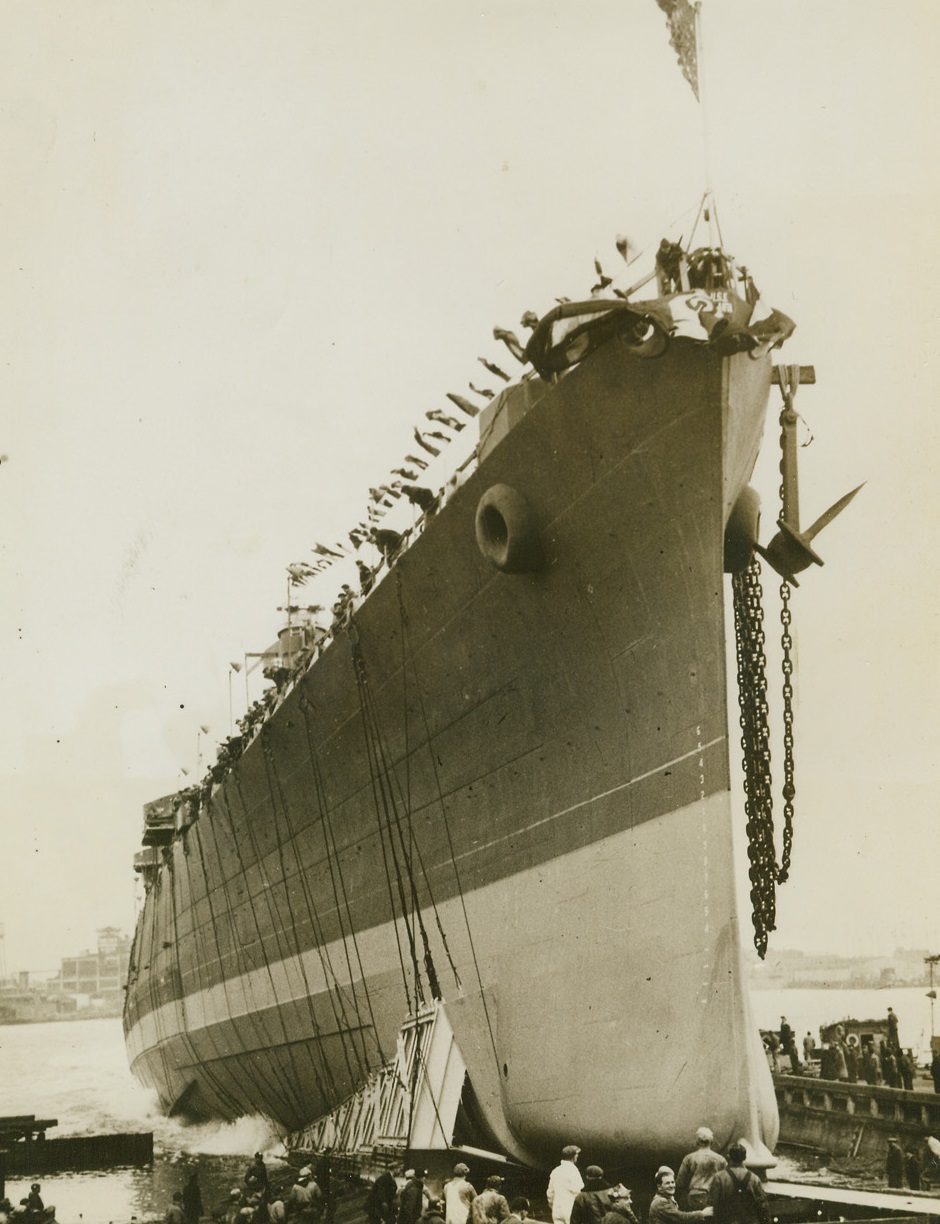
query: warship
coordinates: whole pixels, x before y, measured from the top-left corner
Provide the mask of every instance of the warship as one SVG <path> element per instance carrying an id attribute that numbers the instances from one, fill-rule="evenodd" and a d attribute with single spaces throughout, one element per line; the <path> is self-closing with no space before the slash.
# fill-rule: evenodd
<path id="1" fill-rule="evenodd" d="M 750 275 L 720 246 L 663 242 L 647 275 L 627 286 L 633 263 L 578 302 L 562 301 L 529 325 L 527 343 L 497 328 L 520 367 L 481 411 L 458 395 L 450 399 L 466 419 L 437 418 L 476 437 L 465 462 L 439 490 L 397 481 L 374 504 L 414 504 L 407 531 L 364 523 L 349 539 L 375 551 L 357 594 L 345 584 L 328 629 L 295 608 L 267 662 L 271 683 L 202 783 L 148 805 L 139 868 L 147 886 L 133 947 L 123 1023 L 132 1071 L 171 1110 L 226 1119 L 261 1113 L 287 1134 L 352 1113 L 408 1150 L 463 1147 L 542 1167 L 573 1137 L 590 1152 L 652 1158 L 680 1150 L 706 1118 L 720 1145 L 745 1136 L 754 1164 L 769 1164 L 779 1128 L 773 1084 L 744 988 L 732 843 L 734 819 L 747 823 L 756 942 L 761 950 L 774 923 L 773 888 L 786 874 L 792 811 L 792 724 L 786 724 L 784 865 L 775 863 L 759 584 L 761 557 L 783 576 L 784 590 L 816 557 L 811 539 L 848 499 L 801 533 L 795 484 L 792 395 L 810 368 L 774 367 L 772 355 L 795 325 L 761 301 Z M 759 501 L 749 485 L 774 383 L 782 390 L 784 501 L 773 542 L 758 544 Z M 743 817 L 731 795 L 731 730 L 726 657 L 736 650 L 746 787 Z"/>

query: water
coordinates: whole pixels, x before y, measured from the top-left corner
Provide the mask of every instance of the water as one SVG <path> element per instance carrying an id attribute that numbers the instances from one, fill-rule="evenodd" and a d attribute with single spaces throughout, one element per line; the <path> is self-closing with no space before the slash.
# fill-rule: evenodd
<path id="1" fill-rule="evenodd" d="M 253 1152 L 263 1150 L 272 1170 L 284 1154 L 277 1137 L 262 1119 L 248 1117 L 230 1125 L 220 1123 L 189 1126 L 159 1115 L 155 1096 L 136 1083 L 127 1066 L 120 1020 L 96 1019 L 32 1025 L 0 1026 L 0 1112 L 58 1119 L 59 1124 L 48 1136 L 150 1131 L 154 1133 L 155 1159 L 151 1168 L 41 1176 L 43 1201 L 56 1206 L 58 1220 L 65 1224 L 101 1224 L 162 1219 L 174 1191 L 181 1188 L 191 1169 L 198 1169 L 206 1211 L 226 1197 L 230 1188 L 240 1183 Z M 27 1194 L 32 1177 L 7 1179 L 7 1195 L 14 1203 Z"/>
<path id="2" fill-rule="evenodd" d="M 262 1149 L 272 1170 L 284 1154 L 277 1137 L 262 1119 L 243 1119 L 236 1123 L 188 1126 L 158 1114 L 155 1098 L 135 1082 L 127 1068 L 120 1020 L 96 1019 L 35 1025 L 0 1026 L 0 1113 L 58 1118 L 59 1125 L 50 1135 L 154 1131 L 155 1157 L 153 1168 L 44 1176 L 41 1180 L 45 1202 L 55 1204 L 61 1224 L 127 1224 L 135 1215 L 140 1222 L 162 1218 L 174 1191 L 180 1188 L 193 1167 L 198 1170 L 207 1211 L 226 1198 L 229 1188 L 240 1183 L 252 1153 Z M 890 1004 L 898 1015 L 902 1045 L 913 1047 L 922 1057 L 929 1048 L 930 1010 L 924 987 L 878 990 L 757 990 L 751 995 L 755 1022 L 762 1028 L 778 1027 L 781 1014 L 787 1015 L 800 1040 L 808 1029 L 818 1036 L 819 1025 L 849 1017 L 882 1018 Z M 28 1193 L 29 1179 L 10 1179 L 6 1193 L 15 1202 Z M 810 1169 L 803 1170 L 798 1162 L 786 1162 L 786 1175 L 795 1180 L 810 1180 Z"/>

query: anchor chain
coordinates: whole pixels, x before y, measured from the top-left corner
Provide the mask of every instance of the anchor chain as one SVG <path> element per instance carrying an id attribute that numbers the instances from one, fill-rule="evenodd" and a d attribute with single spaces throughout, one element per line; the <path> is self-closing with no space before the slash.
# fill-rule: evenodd
<path id="1" fill-rule="evenodd" d="M 788 879 L 792 852 L 794 805 L 795 792 L 793 744 L 793 691 L 792 680 L 794 668 L 792 656 L 792 638 L 790 631 L 792 616 L 789 606 L 790 584 L 785 579 L 780 585 L 782 635 L 781 639 L 783 684 L 782 688 L 784 735 L 784 782 L 782 790 L 784 805 L 783 847 L 780 867 L 777 873 L 777 882 L 782 884 Z"/>
<path id="2" fill-rule="evenodd" d="M 747 567 L 733 575 L 733 591 L 740 729 L 745 796 L 746 830 L 748 841 L 750 892 L 755 946 L 761 959 L 765 956 L 769 932 L 775 929 L 775 888 L 777 877 L 774 842 L 771 762 L 767 691 L 765 642 L 759 560 L 755 555 Z"/>

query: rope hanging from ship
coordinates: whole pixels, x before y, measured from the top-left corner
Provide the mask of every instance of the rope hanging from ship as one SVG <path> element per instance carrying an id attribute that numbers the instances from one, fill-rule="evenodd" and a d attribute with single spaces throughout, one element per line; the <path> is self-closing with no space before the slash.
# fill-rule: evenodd
<path id="1" fill-rule="evenodd" d="M 324 927 L 306 873 L 301 865 L 295 878 L 299 881 L 326 987 L 326 992 L 334 1018 L 335 1032 L 342 1050 L 350 1085 L 354 1085 L 368 1075 L 369 1067 L 364 1042 L 362 1053 L 356 1044 L 354 1033 L 362 1034 L 365 1027 L 354 993 L 353 1007 L 356 1013 L 356 1025 L 351 1023 L 346 1011 L 346 1001 L 339 978 L 332 964 Z M 288 829 L 287 843 L 296 845 L 294 829 L 282 787 L 276 771 L 269 727 L 262 728 L 260 739 L 272 811 L 281 810 Z M 287 909 L 297 951 L 295 958 L 301 969 L 306 997 L 311 1000 L 313 995 L 300 949 L 304 946 L 298 934 L 293 908 L 287 893 Z M 283 853 L 284 839 L 278 836 L 276 842 L 281 877 L 285 882 L 289 879 Z M 350 1046 L 356 1065 L 355 1071 L 350 1060 Z"/>
<path id="2" fill-rule="evenodd" d="M 420 933 L 425 973 L 432 999 L 439 1000 L 443 998 L 418 895 L 411 857 L 405 839 L 394 791 L 394 775 L 382 741 L 379 722 L 369 682 L 365 660 L 357 636 L 350 635 L 350 643 L 373 787 L 377 800 L 376 812 L 381 833 L 383 825 L 388 834 L 388 844 L 394 868 L 401 909 L 408 935 L 415 983 L 415 1009 L 424 1002 L 423 986 L 418 966 L 416 931 Z M 403 871 L 408 879 L 412 917 L 409 918 Z M 396 851 L 395 835 L 399 843 Z"/>
<path id="3" fill-rule="evenodd" d="M 310 765 L 314 781 L 314 788 L 324 833 L 324 841 L 338 915 L 341 927 L 351 982 L 354 978 L 349 958 L 346 929 L 352 944 L 373 1031 L 380 1067 L 388 1061 L 381 1045 L 365 970 L 354 924 L 343 870 L 340 861 L 339 850 L 318 757 L 315 749 L 310 720 L 313 708 L 306 693 L 302 692 L 299 703 L 299 707 L 303 718 Z M 342 894 L 342 911 L 340 905 L 336 885 L 337 878 Z"/>

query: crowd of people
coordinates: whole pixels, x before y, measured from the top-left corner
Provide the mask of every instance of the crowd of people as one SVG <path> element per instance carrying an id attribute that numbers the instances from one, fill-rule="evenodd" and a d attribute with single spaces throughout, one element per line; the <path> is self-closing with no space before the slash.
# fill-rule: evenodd
<path id="1" fill-rule="evenodd" d="M 760 1179 L 745 1167 L 746 1151 L 742 1144 L 732 1144 L 725 1157 L 715 1150 L 712 1132 L 704 1126 L 697 1132 L 695 1149 L 683 1158 L 677 1172 L 665 1165 L 656 1171 L 648 1216 L 649 1224 L 679 1224 L 708 1219 L 717 1224 L 770 1224 L 770 1214 Z M 369 1224 L 526 1224 L 533 1208 L 525 1196 L 506 1197 L 504 1178 L 495 1172 L 474 1186 L 468 1165 L 460 1161 L 443 1184 L 440 1195 L 430 1192 L 427 1169 L 407 1168 L 397 1178 L 389 1169 L 372 1181 L 361 1207 Z M 290 1187 L 273 1187 L 260 1153 L 256 1155 L 241 1186 L 233 1187 L 228 1201 L 210 1213 L 219 1224 L 333 1224 L 336 1202 L 332 1160 L 328 1151 L 313 1165 L 300 1168 Z M 582 1150 L 574 1145 L 566 1146 L 547 1183 L 545 1198 L 553 1224 L 641 1224 L 630 1188 L 608 1179 L 600 1165 L 588 1165 L 582 1174 L 578 1164 Z M 166 1213 L 166 1224 L 198 1224 L 204 1213 L 197 1175 L 193 1173 Z"/>
<path id="2" fill-rule="evenodd" d="M 798 1046 L 796 1033 L 783 1015 L 779 1030 L 762 1034 L 771 1069 L 799 1075 L 810 1069 L 822 1079 L 855 1083 L 861 1082 L 913 1091 L 918 1070 L 913 1049 L 901 1047 L 897 1015 L 889 1006 L 883 1033 L 863 1037 L 851 1032 L 846 1035 L 845 1025 L 837 1024 L 828 1031 L 827 1039 L 818 1043 L 809 1030 L 802 1040 L 802 1060 Z M 935 1093 L 940 1094 L 940 1052 L 933 1054 L 930 1071 Z"/>

